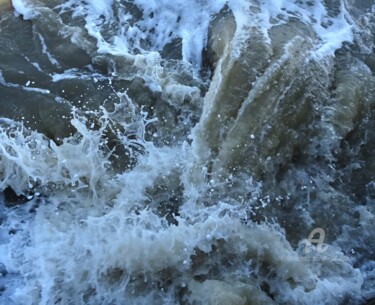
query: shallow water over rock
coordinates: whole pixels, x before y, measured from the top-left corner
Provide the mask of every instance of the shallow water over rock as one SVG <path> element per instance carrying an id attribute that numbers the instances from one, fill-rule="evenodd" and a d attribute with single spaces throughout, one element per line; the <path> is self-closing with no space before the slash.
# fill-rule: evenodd
<path id="1" fill-rule="evenodd" d="M 5 194 L 0 199 L 0 303 L 18 304 L 361 304 L 375 296 L 374 263 L 375 197 L 375 62 L 374 47 L 375 31 L 374 4 L 369 1 L 174 1 L 161 0 L 157 3 L 146 1 L 16 1 L 12 2 L 16 11 L 0 14 L 0 189 Z"/>

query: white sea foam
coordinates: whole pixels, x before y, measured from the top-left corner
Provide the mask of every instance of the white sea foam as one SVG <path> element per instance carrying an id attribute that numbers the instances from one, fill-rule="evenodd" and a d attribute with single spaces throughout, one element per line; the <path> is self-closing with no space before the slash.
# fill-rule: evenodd
<path id="1" fill-rule="evenodd" d="M 53 83 L 54 82 L 56 82 L 67 79 L 77 79 L 75 78 L 84 79 L 90 79 L 90 80 L 94 79 L 99 80 L 103 80 L 108 79 L 101 75 L 102 74 L 91 72 L 93 73 L 87 74 L 83 73 L 77 69 L 73 68 L 65 71 L 62 73 L 55 73 L 51 75 Z"/>
<path id="2" fill-rule="evenodd" d="M 26 132 L 15 125 L 10 133 L 2 130 L 0 139 L 2 183 L 0 187 L 10 185 L 17 193 L 26 188 L 41 191 L 48 199 L 34 199 L 22 208 L 8 214 L 3 226 L 3 238 L 0 244 L 0 264 L 6 265 L 7 271 L 16 274 L 15 280 L 19 282 L 17 289 L 10 295 L 1 296 L 2 300 L 12 299 L 17 304 L 50 304 L 57 300 L 62 304 L 100 304 L 104 303 L 123 304 L 124 300 L 129 304 L 173 304 L 175 300 L 174 290 L 186 287 L 191 291 L 191 302 L 201 299 L 201 285 L 212 285 L 212 292 L 226 283 L 232 283 L 236 286 L 228 286 L 221 296 L 221 302 L 227 302 L 235 297 L 250 301 L 263 299 L 273 302 L 264 292 L 254 288 L 260 285 L 251 275 L 255 273 L 262 278 L 262 268 L 274 271 L 274 280 L 268 281 L 280 302 L 293 300 L 294 304 L 311 304 L 331 302 L 349 292 L 358 295 L 363 277 L 339 254 L 340 259 L 332 266 L 330 257 L 318 263 L 305 259 L 289 245 L 282 230 L 276 226 L 243 222 L 247 217 L 243 207 L 220 202 L 210 207 L 197 206 L 193 197 L 181 203 L 180 215 L 174 215 L 179 225 L 169 225 L 166 219 L 158 215 L 147 192 L 160 177 L 167 176 L 176 179 L 189 169 L 192 156 L 190 147 L 158 147 L 145 143 L 147 154 L 139 158 L 139 164 L 132 170 L 115 176 L 106 170 L 106 156 L 100 153 L 100 132 L 89 131 L 77 116 L 73 121 L 81 137 L 66 139 L 60 147 L 47 141 L 43 135 L 33 132 Z M 218 263 L 220 268 L 215 281 L 198 284 L 194 279 L 196 275 L 211 278 L 216 273 L 210 274 Z M 242 278 L 247 278 L 247 282 L 243 283 L 245 291 L 254 291 L 250 294 L 236 290 Z M 204 297 L 211 303 L 218 302 L 217 296 L 208 291 Z M 35 215 L 26 212 L 39 200 L 40 204 Z M 8 239 L 4 233 L 15 229 L 15 235 Z M 170 284 L 164 282 L 164 277 L 174 279 Z M 22 278 L 27 279 L 27 283 L 22 285 Z M 194 185 L 185 185 L 190 190 Z"/>
<path id="3" fill-rule="evenodd" d="M 0 272 L 2 263 L 9 274 L 0 284 L 7 287 L 6 292 L 0 295 L 0 303 L 31 304 L 176 304 L 183 293 L 188 304 L 274 304 L 336 304 L 349 295 L 360 296 L 363 276 L 335 244 L 327 247 L 325 256 L 304 255 L 302 248 L 293 249 L 280 226 L 267 223 L 259 224 L 250 220 L 251 206 L 261 203 L 263 208 L 270 204 L 257 198 L 261 186 L 250 179 L 242 181 L 240 193 L 252 193 L 251 199 L 232 202 L 213 199 L 222 182 L 209 176 L 209 168 L 192 166 L 199 156 L 187 142 L 157 146 L 145 140 L 145 126 L 156 121 L 137 109 L 125 93 L 118 94 L 129 104 L 117 106 L 125 108 L 132 118 L 121 125 L 125 131 L 131 130 L 135 139 L 129 139 L 117 130 L 116 138 L 129 152 L 134 145 L 143 149 L 137 156 L 137 163 L 130 169 L 116 173 L 110 166 L 111 151 L 105 149 L 107 129 L 114 120 L 112 116 L 125 116 L 123 112 L 108 113 L 105 109 L 90 112 L 101 124 L 97 130 L 89 127 L 86 118 L 75 111 L 72 123 L 78 132 L 58 145 L 38 132 L 26 130 L 21 124 L 8 119 L 0 119 L 0 190 L 10 186 L 17 194 L 35 196 L 26 205 L 6 211 L 0 204 L 1 227 L 0 234 Z M 218 12 L 227 3 L 235 15 L 237 26 L 233 48 L 247 37 L 249 28 L 258 27 L 267 41 L 269 28 L 294 16 L 312 27 L 317 37 L 309 57 L 316 60 L 333 55 L 343 42 L 352 40 L 352 24 L 342 4 L 339 15 L 330 18 L 321 1 L 314 1 L 312 6 L 282 0 L 262 1 L 259 7 L 249 1 L 172 1 L 165 0 L 155 1 L 137 0 L 131 1 L 142 9 L 143 18 L 114 31 L 110 38 L 103 35 L 102 26 L 111 26 L 115 15 L 125 25 L 132 17 L 120 6 L 118 14 L 112 9 L 116 2 L 101 0 L 69 0 L 57 7 L 64 12 L 72 10 L 75 17 L 84 17 L 86 31 L 97 40 L 97 53 L 118 56 L 130 65 L 113 73 L 128 80 L 140 75 L 151 90 L 169 97 L 174 106 L 185 97 L 200 96 L 199 88 L 181 84 L 176 81 L 165 81 L 166 69 L 158 52 L 176 37 L 182 39 L 182 53 L 184 61 L 198 67 L 201 63 L 201 53 L 206 43 L 207 30 L 211 15 Z M 26 19 L 34 17 L 33 4 L 20 0 L 12 0 L 16 11 Z M 51 75 L 53 82 L 74 78 L 86 79 L 86 74 L 73 70 Z M 365 209 L 359 209 L 361 225 L 372 226 L 373 215 Z M 177 212 L 164 211 L 162 206 L 171 202 L 179 208 Z M 55 66 L 57 61 L 45 46 L 44 51 Z M 286 62 L 292 56 L 286 52 L 279 62 Z M 306 226 L 314 222 L 306 211 Z M 7 86 L 17 85 L 5 82 L 0 72 L 0 83 Z M 250 133 L 250 138 L 254 141 L 261 137 Z M 173 192 L 180 193 L 172 202 Z M 170 190 L 162 183 L 175 186 Z M 25 85 L 24 90 L 36 89 Z M 90 78 L 101 76 L 90 74 Z"/>
<path id="4" fill-rule="evenodd" d="M 91 36 L 97 38 L 98 52 L 122 55 L 132 53 L 135 48 L 144 52 L 151 51 L 160 51 L 164 46 L 175 38 L 182 38 L 182 53 L 184 60 L 199 66 L 201 62 L 201 53 L 206 44 L 208 24 L 212 14 L 216 13 L 227 4 L 235 14 L 239 34 L 250 26 L 259 27 L 267 39 L 269 29 L 273 26 L 284 22 L 290 18 L 295 18 L 312 25 L 319 40 L 311 54 L 311 58 L 318 60 L 326 56 L 332 56 L 335 50 L 339 48 L 345 40 L 350 43 L 353 39 L 353 31 L 354 23 L 347 12 L 343 1 L 341 1 L 340 12 L 335 16 L 329 16 L 327 10 L 321 1 L 317 1 L 307 4 L 302 2 L 298 4 L 290 1 L 278 0 L 260 2 L 260 13 L 250 9 L 256 5 L 245 1 L 213 1 L 205 2 L 193 0 L 187 1 L 176 1 L 172 4 L 168 1 L 149 1 L 137 0 L 132 2 L 142 10 L 143 17 L 132 25 L 123 26 L 114 33 L 109 42 L 101 35 L 101 27 L 106 24 L 110 24 L 114 14 L 112 8 L 114 4 L 112 0 L 87 1 L 83 2 L 79 0 L 69 0 L 57 6 L 63 11 L 73 10 L 73 16 L 84 16 L 86 20 L 86 28 Z M 13 0 L 13 5 L 18 13 L 23 15 L 26 20 L 33 17 L 33 10 L 31 4 L 24 0 Z M 118 17 L 124 25 L 132 16 L 119 5 Z M 150 45 L 149 50 L 142 47 L 141 40 L 147 40 Z"/>
<path id="5" fill-rule="evenodd" d="M 12 0 L 12 5 L 17 13 L 23 16 L 24 19 L 31 19 L 34 15 L 35 17 L 35 12 L 32 6 L 32 5 L 29 4 L 28 1 L 24 0 Z"/>
<path id="6" fill-rule="evenodd" d="M 58 62 L 54 57 L 48 50 L 48 48 L 46 44 L 45 43 L 44 39 L 42 35 L 38 33 L 38 37 L 41 43 L 42 47 L 42 53 L 46 55 L 50 62 L 54 65 L 58 67 L 60 66 Z"/>
<path id="7" fill-rule="evenodd" d="M 68 10 L 72 5 L 79 4 L 74 13 L 75 16 L 82 15 L 86 17 L 86 27 L 90 34 L 97 39 L 98 47 L 98 52 L 123 55 L 135 49 L 146 51 L 160 51 L 164 46 L 175 38 L 182 38 L 182 53 L 184 60 L 199 66 L 201 63 L 201 53 L 206 43 L 208 24 L 212 14 L 219 11 L 227 1 L 211 1 L 207 2 L 197 1 L 176 1 L 172 4 L 168 1 L 146 1 L 138 0 L 132 2 L 142 10 L 143 18 L 135 22 L 135 24 L 122 27 L 113 36 L 109 42 L 100 33 L 101 26 L 106 23 L 110 23 L 113 14 L 112 7 L 112 1 L 87 1 L 85 5 L 79 1 L 71 0 L 59 6 L 63 10 Z M 119 17 L 124 24 L 131 18 L 130 14 L 122 9 Z M 141 40 L 146 40 L 150 43 L 150 47 L 145 50 L 142 46 Z"/>
<path id="8" fill-rule="evenodd" d="M 352 42 L 353 38 L 353 31 L 354 23 L 345 8 L 344 2 L 341 0 L 340 10 L 339 14 L 335 16 L 330 16 L 322 1 L 314 1 L 306 3 L 297 4 L 291 1 L 276 0 L 274 1 L 262 1 L 261 7 L 260 21 L 262 25 L 263 32 L 267 34 L 267 30 L 275 24 L 283 23 L 290 18 L 295 18 L 313 27 L 318 38 L 318 41 L 315 47 L 311 52 L 311 58 L 317 60 L 334 55 L 334 51 L 341 47 L 344 42 Z"/>
<path id="9" fill-rule="evenodd" d="M 29 85 L 25 84 L 25 86 L 19 85 L 21 84 L 17 84 L 10 82 L 6 82 L 0 70 L 0 84 L 7 87 L 20 88 L 21 88 L 26 91 L 37 92 L 44 94 L 48 94 L 51 92 L 47 89 L 40 88 L 34 87 L 30 87 Z"/>

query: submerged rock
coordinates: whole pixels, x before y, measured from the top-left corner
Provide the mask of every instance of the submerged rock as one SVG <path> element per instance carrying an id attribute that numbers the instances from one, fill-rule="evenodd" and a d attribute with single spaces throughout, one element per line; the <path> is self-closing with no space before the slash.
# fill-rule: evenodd
<path id="1" fill-rule="evenodd" d="M 229 1 L 220 11 L 221 1 L 159 1 L 157 5 L 147 1 L 84 1 L 77 7 L 74 2 L 40 0 L 32 9 L 39 14 L 26 21 L 9 14 L 0 20 L 0 71 L 0 146 L 0 190 L 6 189 L 9 203 L 22 203 L 33 194 L 42 194 L 34 202 L 14 208 L 0 220 L 6 239 L 4 245 L 0 234 L 0 252 L 5 254 L 6 268 L 21 278 L 12 284 L 6 277 L 6 293 L 22 302 L 48 303 L 139 304 L 290 304 L 358 304 L 374 295 L 373 264 L 374 237 L 374 110 L 373 39 L 370 25 L 361 36 L 350 28 L 360 21 L 366 2 L 361 0 L 357 18 L 342 14 L 341 1 L 275 1 L 288 7 L 269 7 L 269 1 Z M 184 34 L 190 34 L 192 25 L 208 31 L 203 69 L 196 68 L 201 40 L 188 50 Z M 192 3 L 214 12 L 210 25 L 207 13 L 194 24 L 186 19 L 194 15 L 184 7 Z M 347 42 L 331 46 L 331 30 L 338 34 L 348 30 Z M 320 232 L 319 244 L 314 245 L 314 232 Z M 173 24 L 160 25 L 165 16 Z M 320 18 L 323 6 L 328 16 Z M 0 290 L 0 304 L 4 295 Z"/>
<path id="2" fill-rule="evenodd" d="M 206 95 L 202 117 L 194 131 L 195 139 L 194 146 L 201 160 L 205 160 L 209 164 L 210 172 L 215 176 L 225 176 L 229 173 L 247 172 L 260 180 L 272 180 L 282 172 L 288 164 L 301 154 L 308 158 L 313 154 L 320 154 L 329 160 L 344 138 L 352 131 L 356 123 L 361 121 L 365 110 L 372 107 L 375 96 L 372 89 L 375 79 L 370 69 L 362 60 L 362 53 L 355 51 L 355 47 L 345 45 L 332 57 L 315 58 L 315 46 L 319 40 L 313 27 L 301 21 L 292 18 L 286 22 L 272 26 L 266 33 L 255 26 L 238 29 L 232 13 L 225 8 L 211 22 L 207 48 L 208 60 L 214 68 L 212 82 Z M 318 138 L 328 139 L 329 143 L 322 143 L 315 147 L 311 147 Z M 337 5 L 328 9 L 329 13 L 337 16 Z"/>
<path id="3" fill-rule="evenodd" d="M 0 14 L 5 11 L 8 11 L 12 9 L 12 5 L 11 0 L 0 0 Z"/>
<path id="4" fill-rule="evenodd" d="M 22 195 L 18 195 L 9 187 L 8 187 L 1 193 L 4 195 L 5 205 L 7 207 L 13 207 L 20 204 L 23 204 L 30 200 L 26 196 Z M 1 270 L 0 273 L 1 275 Z"/>
<path id="5" fill-rule="evenodd" d="M 276 23 L 265 31 L 255 25 L 240 27 L 233 24 L 233 14 L 223 9 L 211 22 L 208 48 L 209 60 L 214 70 L 209 89 L 204 99 L 203 115 L 193 131 L 194 137 L 193 145 L 197 161 L 191 175 L 196 184 L 213 181 L 222 183 L 203 198 L 202 202 L 220 201 L 220 196 L 214 195 L 226 193 L 228 197 L 248 204 L 251 219 L 258 221 L 273 219 L 284 227 L 289 241 L 297 247 L 302 235 L 307 236 L 314 226 L 318 225 L 330 232 L 329 239 L 338 241 L 343 248 L 347 248 L 347 230 L 355 230 L 361 221 L 360 213 L 354 209 L 360 202 L 367 205 L 371 214 L 374 200 L 374 174 L 373 141 L 375 93 L 375 79 L 371 63 L 374 32 L 370 31 L 356 33 L 352 42 L 345 42 L 332 54 L 321 55 L 319 47 L 321 39 L 312 25 L 293 17 Z M 262 185 L 261 195 L 251 191 L 244 193 L 243 182 L 249 175 Z M 375 24 L 370 12 L 363 9 L 367 15 L 354 20 L 361 26 L 361 18 L 366 19 L 366 30 Z M 367 233 L 358 238 L 361 242 L 353 241 L 353 247 L 360 247 L 358 243 L 374 245 Z M 340 10 L 335 2 L 327 8 L 330 15 L 336 16 Z M 362 254 L 369 259 L 373 254 L 368 251 Z"/>
<path id="6" fill-rule="evenodd" d="M 306 82 L 310 74 L 319 73 L 319 66 L 313 63 L 305 65 L 305 59 L 312 45 L 314 32 L 301 22 L 295 21 L 272 28 L 270 34 L 271 44 L 261 31 L 254 27 L 245 29 L 246 34 L 244 39 L 240 34 L 234 35 L 233 15 L 224 11 L 219 18 L 214 19 L 209 42 L 216 38 L 220 43 L 212 43 L 208 48 L 215 70 L 210 88 L 206 96 L 202 118 L 195 131 L 197 149 L 202 150 L 205 159 L 215 160 L 212 165 L 212 172 L 219 173 L 223 167 L 232 172 L 246 170 L 260 178 L 267 172 L 270 164 L 266 159 L 270 156 L 276 156 L 279 151 L 283 151 L 283 157 L 276 161 L 280 166 L 285 160 L 285 155 L 293 155 L 293 147 L 306 138 L 295 132 L 309 121 L 312 106 L 308 91 L 316 89 Z M 221 26 L 214 25 L 218 19 Z M 222 27 L 228 27 L 226 32 Z"/>

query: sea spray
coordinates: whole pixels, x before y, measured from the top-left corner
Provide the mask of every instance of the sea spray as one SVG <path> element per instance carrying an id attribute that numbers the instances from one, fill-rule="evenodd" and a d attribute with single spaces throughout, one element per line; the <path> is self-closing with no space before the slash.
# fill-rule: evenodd
<path id="1" fill-rule="evenodd" d="M 9 304 L 358 304 L 375 295 L 373 258 L 374 204 L 373 167 L 374 143 L 374 56 L 372 52 L 375 25 L 371 4 L 346 1 L 316 2 L 196 1 L 157 2 L 133 1 L 12 1 L 17 13 L 1 15 L 1 23 L 0 98 L 0 188 L 15 195 L 1 197 L 0 216 L 0 301 Z M 17 196 L 21 196 L 24 204 L 18 205 Z"/>

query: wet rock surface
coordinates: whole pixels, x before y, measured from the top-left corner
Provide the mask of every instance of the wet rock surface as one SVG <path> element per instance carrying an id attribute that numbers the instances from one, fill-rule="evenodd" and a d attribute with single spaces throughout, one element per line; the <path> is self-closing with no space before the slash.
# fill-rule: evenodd
<path id="1" fill-rule="evenodd" d="M 94 6 L 100 2 L 85 1 L 79 6 L 64 6 L 64 1 L 38 2 L 32 7 L 37 14 L 20 16 L 6 13 L 0 16 L 0 187 L 6 208 L 0 205 L 0 221 L 6 230 L 0 231 L 0 248 L 9 247 L 17 254 L 9 258 L 19 264 L 19 275 L 0 265 L 0 272 L 9 280 L 25 274 L 33 293 L 24 293 L 37 302 L 44 298 L 55 304 L 77 299 L 77 304 L 104 303 L 122 304 L 125 295 L 131 302 L 161 303 L 170 297 L 171 303 L 204 304 L 289 304 L 291 294 L 300 305 L 317 300 L 332 300 L 339 304 L 359 304 L 365 299 L 370 301 L 375 287 L 373 276 L 375 195 L 374 174 L 375 136 L 374 19 L 367 1 L 347 1 L 349 15 L 344 16 L 341 1 L 322 1 L 327 16 L 302 14 L 314 7 L 314 2 L 297 1 L 297 11 L 283 9 L 271 18 L 272 9 L 262 2 L 248 1 L 245 11 L 230 2 L 196 23 L 189 31 L 207 20 L 207 35 L 196 43 L 178 26 L 191 17 L 169 3 L 163 10 L 141 1 L 116 1 L 110 6 Z M 323 236 L 325 253 L 307 252 L 310 235 L 316 227 Z M 336 46 L 330 45 L 330 31 L 339 28 L 354 34 Z M 11 289 L 5 289 L 0 274 L 0 297 L 12 295 Z M 94 10 L 104 10 L 97 18 L 90 19 Z M 164 29 L 160 24 L 164 17 L 169 21 Z M 43 276 L 52 284 L 45 289 Z M 50 266 L 47 273 L 38 264 Z M 169 25 L 178 29 L 171 33 Z"/>

